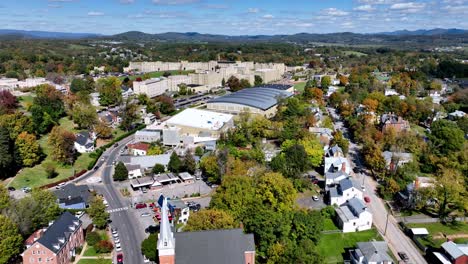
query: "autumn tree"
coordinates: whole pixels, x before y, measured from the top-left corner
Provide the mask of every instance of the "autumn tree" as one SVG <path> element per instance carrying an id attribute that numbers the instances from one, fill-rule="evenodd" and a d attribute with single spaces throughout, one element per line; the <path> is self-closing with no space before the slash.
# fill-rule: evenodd
<path id="1" fill-rule="evenodd" d="M 15 140 L 19 134 L 23 132 L 27 132 L 31 134 L 33 134 L 35 131 L 33 126 L 31 117 L 21 112 L 18 111 L 12 114 L 8 114 L 0 115 L 0 127 L 3 127 L 7 129 L 12 140 Z"/>
<path id="2" fill-rule="evenodd" d="M 116 77 L 110 77 L 106 78 L 102 78 L 97 81 L 96 88 L 100 95 L 99 103 L 104 106 L 115 105 L 121 103 L 122 101 L 121 81 Z"/>
<path id="3" fill-rule="evenodd" d="M 0 214 L 0 252 L 3 252 L 0 255 L 0 264 L 4 264 L 9 263 L 10 258 L 22 252 L 23 246 L 23 238 L 19 233 L 18 226 L 10 219 L 6 216 Z"/>
<path id="4" fill-rule="evenodd" d="M 53 159 L 60 162 L 69 164 L 73 163 L 74 157 L 74 143 L 76 139 L 74 134 L 56 125 L 52 130 L 49 135 L 48 142 L 52 149 L 51 155 Z"/>
<path id="5" fill-rule="evenodd" d="M 330 76 L 323 76 L 321 79 L 321 86 L 322 90 L 327 91 L 329 87 L 331 84 L 331 80 Z"/>
<path id="6" fill-rule="evenodd" d="M 163 95 L 158 97 L 157 96 L 156 100 L 159 104 L 159 111 L 164 114 L 168 114 L 176 110 L 175 109 L 174 103 L 171 97 Z"/>
<path id="7" fill-rule="evenodd" d="M 459 171 L 452 169 L 447 168 L 443 168 L 439 173 L 437 177 L 435 187 L 434 194 L 437 202 L 439 218 L 443 220 L 447 220 L 451 213 L 459 209 L 463 208 L 464 204 L 467 200 L 467 194 L 466 183 L 462 175 Z"/>
<path id="8" fill-rule="evenodd" d="M 18 103 L 17 98 L 13 95 L 12 95 L 10 91 L 6 90 L 0 90 L 0 114 L 12 113 L 18 107 Z"/>
<path id="9" fill-rule="evenodd" d="M 363 104 L 368 112 L 372 112 L 376 113 L 377 109 L 378 109 L 379 103 L 378 101 L 374 99 L 373 99 L 368 98 L 364 99 L 362 104 Z"/>
<path id="10" fill-rule="evenodd" d="M 135 123 L 139 120 L 138 109 L 138 105 L 130 100 L 132 99 L 127 99 L 125 102 L 123 111 L 121 113 L 121 117 L 122 119 L 120 127 L 125 130 L 127 131 L 131 130 L 134 126 Z"/>
<path id="11" fill-rule="evenodd" d="M 342 149 L 344 154 L 348 153 L 349 147 L 349 141 L 345 138 L 344 137 L 342 132 L 338 130 L 333 133 L 333 138 L 330 144 L 331 145 L 337 145 Z"/>
<path id="12" fill-rule="evenodd" d="M 103 139 L 108 139 L 112 138 L 112 129 L 107 123 L 102 121 L 98 121 L 98 122 L 94 127 L 94 132 L 95 132 L 97 137 Z"/>
<path id="13" fill-rule="evenodd" d="M 23 132 L 17 136 L 15 143 L 15 146 L 19 155 L 24 166 L 30 167 L 36 164 L 40 161 L 42 155 L 40 146 L 37 140 L 35 135 L 30 134 L 26 132 Z"/>
<path id="14" fill-rule="evenodd" d="M 216 209 L 203 209 L 191 215 L 188 221 L 186 226 L 184 227 L 184 231 L 193 231 L 210 230 L 229 229 L 234 228 L 237 226 L 235 222 L 233 217 L 226 212 Z"/>
<path id="15" fill-rule="evenodd" d="M 234 92 L 242 89 L 241 83 L 239 79 L 237 77 L 233 76 L 231 76 L 226 83 L 230 90 Z"/>

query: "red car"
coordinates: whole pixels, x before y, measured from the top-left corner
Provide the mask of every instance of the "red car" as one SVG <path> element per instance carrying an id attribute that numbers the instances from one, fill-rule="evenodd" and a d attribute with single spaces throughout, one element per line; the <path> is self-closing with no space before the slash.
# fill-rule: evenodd
<path id="1" fill-rule="evenodd" d="M 117 256 L 117 264 L 123 264 L 123 254 L 121 253 L 120 252 Z"/>
<path id="2" fill-rule="evenodd" d="M 147 207 L 148 206 L 144 203 L 140 203 L 136 204 L 135 208 L 138 209 L 142 209 Z"/>
<path id="3" fill-rule="evenodd" d="M 153 203 L 150 203 L 149 206 L 151 208 L 153 208 L 157 206 Z"/>
<path id="4" fill-rule="evenodd" d="M 371 199 L 367 196 L 366 197 L 365 195 L 364 200 L 366 203 L 370 203 Z"/>
<path id="5" fill-rule="evenodd" d="M 161 216 L 159 212 L 155 214 L 155 216 L 158 221 L 162 220 L 161 219 Z M 168 215 L 169 221 L 172 221 L 172 215 L 170 214 Z"/>

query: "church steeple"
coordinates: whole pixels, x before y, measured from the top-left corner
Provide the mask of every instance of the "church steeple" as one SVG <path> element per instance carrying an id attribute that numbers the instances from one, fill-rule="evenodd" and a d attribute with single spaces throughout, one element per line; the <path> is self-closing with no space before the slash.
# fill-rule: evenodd
<path id="1" fill-rule="evenodd" d="M 169 220 L 168 213 L 167 198 L 164 197 L 161 208 L 162 215 L 160 225 L 160 231 L 158 239 L 158 244 L 157 246 L 159 254 L 159 264 L 175 264 L 175 241 L 173 232 L 172 232 Z"/>

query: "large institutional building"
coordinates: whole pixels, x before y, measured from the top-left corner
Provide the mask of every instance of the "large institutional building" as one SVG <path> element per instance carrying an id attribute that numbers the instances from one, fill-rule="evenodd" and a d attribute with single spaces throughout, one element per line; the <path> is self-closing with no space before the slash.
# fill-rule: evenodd
<path id="1" fill-rule="evenodd" d="M 223 81 L 227 81 L 232 76 L 242 79 L 247 79 L 252 86 L 255 80 L 255 76 L 260 76 L 265 84 L 281 79 L 286 70 L 286 66 L 282 63 L 265 63 L 243 62 L 220 62 L 216 61 L 202 62 L 189 62 L 185 61 L 177 62 L 157 62 L 130 62 L 130 66 L 124 69 L 126 71 L 152 72 L 159 71 L 195 71 L 187 75 L 176 75 L 165 78 L 155 78 L 139 82 L 135 81 L 133 85 L 135 94 L 146 94 L 151 97 L 158 96 L 168 91 L 177 92 L 179 84 L 196 85 L 202 87 L 201 90 L 206 90 L 221 86 Z"/>

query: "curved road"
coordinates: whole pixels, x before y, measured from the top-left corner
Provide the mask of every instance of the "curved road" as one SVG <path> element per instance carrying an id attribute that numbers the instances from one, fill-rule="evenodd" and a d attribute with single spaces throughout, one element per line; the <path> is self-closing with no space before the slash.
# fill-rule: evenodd
<path id="1" fill-rule="evenodd" d="M 373 215 L 373 223 L 379 232 L 384 238 L 395 257 L 399 258 L 398 252 L 405 252 L 409 258 L 409 263 L 418 264 L 423 264 L 427 262 L 413 243 L 408 236 L 403 233 L 399 227 L 397 222 L 393 216 L 389 214 L 382 199 L 377 196 L 377 182 L 370 176 L 359 173 L 353 177 L 365 186 L 364 195 L 368 196 L 371 201 L 368 206 Z M 355 166 L 359 168 L 364 168 L 364 167 L 360 159 L 360 151 L 359 146 L 351 141 L 347 135 L 348 132 L 342 121 L 334 121 L 334 129 L 342 131 L 344 136 L 349 139 L 349 154 L 354 156 L 356 162 Z M 327 108 L 329 112 L 334 119 L 338 116 L 334 108 Z"/>
<path id="2" fill-rule="evenodd" d="M 131 205 L 128 199 L 123 198 L 118 189 L 113 184 L 112 176 L 113 174 L 113 167 L 112 163 L 117 160 L 119 153 L 124 147 L 128 143 L 133 139 L 133 135 L 120 141 L 118 147 L 111 147 L 100 156 L 106 160 L 100 161 L 96 165 L 100 166 L 99 170 L 93 171 L 76 180 L 76 182 L 82 182 L 91 177 L 101 175 L 103 184 L 96 184 L 94 187 L 98 193 L 103 194 L 109 205 L 108 210 L 121 209 L 110 213 L 110 217 L 112 221 L 111 226 L 118 229 L 119 237 L 121 242 L 122 252 L 124 256 L 124 263 L 138 264 L 143 262 L 140 245 L 144 237 L 142 237 L 140 227 L 138 223 L 138 219 L 133 219 L 128 210 L 131 210 Z"/>

